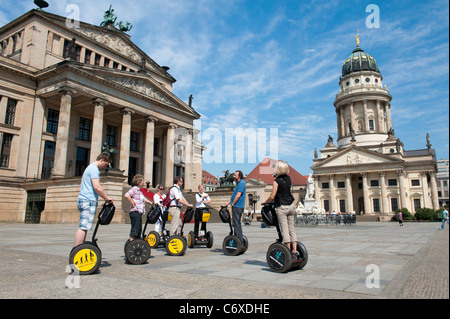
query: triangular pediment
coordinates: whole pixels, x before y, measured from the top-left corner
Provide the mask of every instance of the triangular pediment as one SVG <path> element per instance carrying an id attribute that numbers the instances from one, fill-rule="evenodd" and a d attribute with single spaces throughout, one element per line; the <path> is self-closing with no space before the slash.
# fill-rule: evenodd
<path id="1" fill-rule="evenodd" d="M 322 161 L 313 166 L 314 169 L 319 168 L 323 168 L 345 166 L 361 165 L 382 164 L 386 164 L 403 163 L 403 161 L 397 158 L 392 157 L 388 155 L 381 154 L 377 152 L 354 146 L 337 153 L 329 158 Z"/>

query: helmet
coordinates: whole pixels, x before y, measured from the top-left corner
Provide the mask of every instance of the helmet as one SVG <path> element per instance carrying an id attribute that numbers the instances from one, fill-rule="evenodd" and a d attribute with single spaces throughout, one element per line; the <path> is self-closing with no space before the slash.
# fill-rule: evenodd
<path id="1" fill-rule="evenodd" d="M 275 209 L 275 205 L 273 203 L 269 203 L 269 204 L 263 206 L 263 207 L 261 210 L 262 217 L 265 223 L 269 226 L 276 226 L 278 222 L 276 213 Z"/>

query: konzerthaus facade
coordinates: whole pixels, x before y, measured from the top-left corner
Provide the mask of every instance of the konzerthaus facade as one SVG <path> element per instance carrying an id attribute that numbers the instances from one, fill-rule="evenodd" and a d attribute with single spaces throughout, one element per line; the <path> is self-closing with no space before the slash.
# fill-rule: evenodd
<path id="1" fill-rule="evenodd" d="M 106 142 L 114 151 L 114 169 L 102 174 L 102 184 L 108 194 L 114 198 L 119 212 L 115 218 L 117 222 L 124 222 L 125 214 L 121 208 L 124 190 L 128 188 L 128 179 L 139 172 L 153 184 L 172 185 L 174 175 L 184 176 L 186 189 L 192 189 L 202 181 L 202 151 L 193 122 L 200 117 L 190 103 L 186 103 L 172 93 L 172 86 L 176 80 L 168 73 L 168 68 L 159 65 L 133 43 L 128 35 L 112 26 L 102 27 L 80 22 L 78 28 L 67 26 L 65 17 L 38 10 L 33 10 L 0 28 L 0 221 L 63 223 L 77 222 L 79 217 L 76 204 L 82 173 L 101 151 Z"/>

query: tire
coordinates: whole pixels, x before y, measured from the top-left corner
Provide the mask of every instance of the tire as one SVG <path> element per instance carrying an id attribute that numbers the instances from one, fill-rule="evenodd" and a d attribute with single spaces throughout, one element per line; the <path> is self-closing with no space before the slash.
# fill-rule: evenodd
<path id="1" fill-rule="evenodd" d="M 125 254 L 127 261 L 131 264 L 136 265 L 140 265 L 146 263 L 149 258 L 151 254 L 151 248 L 147 241 L 140 239 L 136 239 L 128 243 L 125 249 Z"/>
<path id="2" fill-rule="evenodd" d="M 167 240 L 166 245 L 166 250 L 169 255 L 174 256 L 180 256 L 184 255 L 185 252 L 187 247 L 187 243 L 185 239 L 181 236 L 175 235 L 176 236 L 172 236 Z"/>
<path id="3" fill-rule="evenodd" d="M 266 260 L 268 265 L 272 271 L 279 273 L 285 273 L 291 269 L 292 263 L 293 258 L 290 250 L 283 244 L 277 243 L 273 243 L 269 248 L 266 255 Z"/>
<path id="4" fill-rule="evenodd" d="M 244 235 L 243 236 L 243 247 L 241 253 L 242 254 L 246 252 L 248 250 L 249 244 L 248 238 Z"/>
<path id="5" fill-rule="evenodd" d="M 210 231 L 208 231 L 206 236 L 208 241 L 207 248 L 212 248 L 214 241 L 214 237 L 212 232 Z"/>
<path id="6" fill-rule="evenodd" d="M 195 233 L 191 231 L 190 233 L 189 231 L 188 238 L 188 247 L 190 248 L 194 248 L 195 244 Z"/>
<path id="7" fill-rule="evenodd" d="M 241 241 L 235 236 L 233 235 L 229 235 L 224 239 L 222 247 L 225 254 L 231 256 L 236 256 L 240 254 L 242 250 L 243 246 Z"/>
<path id="8" fill-rule="evenodd" d="M 146 240 L 151 248 L 156 248 L 159 246 L 161 238 L 158 232 L 154 231 L 153 231 L 149 233 L 149 234 L 146 238 Z"/>
<path id="9" fill-rule="evenodd" d="M 306 248 L 303 243 L 299 242 L 297 242 L 297 250 L 300 254 L 300 258 L 303 259 L 301 262 L 296 265 L 295 266 L 296 269 L 303 269 L 307 263 L 308 261 L 308 253 Z"/>
<path id="10" fill-rule="evenodd" d="M 69 258 L 69 265 L 71 265 L 78 270 L 80 275 L 89 275 L 95 273 L 99 268 L 101 264 L 102 256 L 100 249 L 97 246 L 90 242 L 87 242 L 74 248 L 71 252 Z"/>

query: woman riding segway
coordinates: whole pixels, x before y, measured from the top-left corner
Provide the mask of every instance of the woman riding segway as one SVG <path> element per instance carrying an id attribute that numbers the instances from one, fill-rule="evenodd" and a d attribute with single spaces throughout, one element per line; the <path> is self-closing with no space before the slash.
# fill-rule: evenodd
<path id="1" fill-rule="evenodd" d="M 195 221 L 194 232 L 189 232 L 188 239 L 188 245 L 191 249 L 196 245 L 203 245 L 211 248 L 213 244 L 213 236 L 212 232 L 207 232 L 206 227 L 208 221 L 209 221 L 211 213 L 205 205 L 211 202 L 209 195 L 205 193 L 203 185 L 199 185 L 198 188 L 199 192 L 195 195 L 196 201 L 196 207 L 194 219 Z M 201 222 L 201 233 L 199 237 L 199 228 Z"/>
<path id="2" fill-rule="evenodd" d="M 294 198 L 290 192 L 291 184 L 291 180 L 288 175 L 289 171 L 289 167 L 284 161 L 279 161 L 276 166 L 275 180 L 273 183 L 273 187 L 271 195 L 269 197 L 263 204 L 267 210 L 267 205 L 273 201 L 275 201 L 274 208 L 276 215 L 276 222 L 264 221 L 268 224 L 275 224 L 279 230 L 280 240 L 286 248 L 283 250 L 287 257 L 288 262 L 279 269 L 278 270 L 279 265 L 275 263 L 275 267 L 269 262 L 273 260 L 268 254 L 268 263 L 274 271 L 284 272 L 291 267 L 292 261 L 304 260 L 304 256 L 301 256 L 298 250 L 298 244 L 295 229 L 295 224 L 294 217 L 296 213 L 294 205 L 293 206 Z M 280 252 L 276 252 L 276 257 L 282 256 Z"/>

